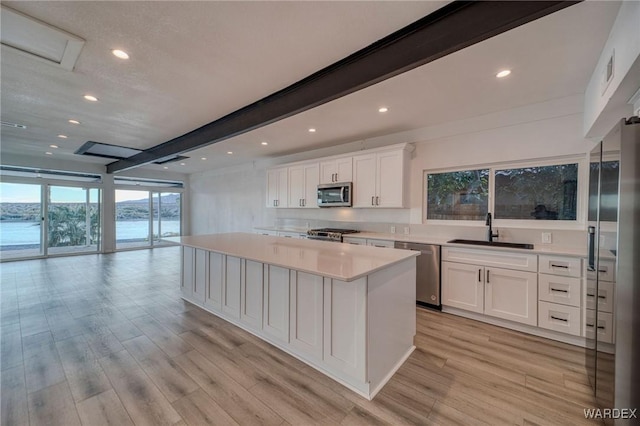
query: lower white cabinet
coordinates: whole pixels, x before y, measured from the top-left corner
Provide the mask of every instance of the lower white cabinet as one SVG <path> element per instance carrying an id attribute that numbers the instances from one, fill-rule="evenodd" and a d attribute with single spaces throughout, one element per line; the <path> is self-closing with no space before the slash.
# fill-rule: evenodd
<path id="1" fill-rule="evenodd" d="M 184 246 L 182 248 L 181 282 L 181 292 L 183 296 L 188 299 L 192 299 L 194 277 L 195 257 L 195 248 Z"/>
<path id="2" fill-rule="evenodd" d="M 192 297 L 201 303 L 204 303 L 205 299 L 207 284 L 208 266 L 208 251 L 200 249 L 195 249 L 195 257 L 193 290 Z"/>
<path id="3" fill-rule="evenodd" d="M 531 325 L 537 325 L 537 277 L 535 273 L 529 272 L 486 267 L 445 261 L 442 265 L 442 301 L 444 305 Z"/>
<path id="4" fill-rule="evenodd" d="M 577 336 L 581 335 L 581 325 L 580 307 L 570 306 L 542 301 L 538 301 L 539 317 L 539 326 L 543 328 L 561 332 Z"/>
<path id="5" fill-rule="evenodd" d="M 367 240 L 363 238 L 345 237 L 343 237 L 343 243 L 354 245 L 367 245 Z"/>
<path id="6" fill-rule="evenodd" d="M 484 309 L 484 268 L 480 266 L 443 261 L 441 274 L 442 284 L 442 304 L 444 305 L 479 313 L 483 313 Z"/>
<path id="7" fill-rule="evenodd" d="M 366 241 L 366 245 L 376 247 L 389 248 L 393 248 L 395 243 L 394 241 L 385 240 L 371 239 L 367 239 Z"/>
<path id="8" fill-rule="evenodd" d="M 230 256 L 226 256 L 225 277 L 225 282 L 222 289 L 222 312 L 234 318 L 239 319 L 240 315 L 241 288 L 242 274 L 242 263 L 240 258 Z"/>
<path id="9" fill-rule="evenodd" d="M 241 275 L 240 320 L 251 327 L 259 330 L 262 329 L 263 313 L 263 264 L 258 262 L 242 259 L 241 265 L 243 272 Z"/>
<path id="10" fill-rule="evenodd" d="M 591 339 L 595 339 L 595 332 L 599 333 L 597 339 L 599 342 L 614 343 L 613 318 L 613 314 L 604 312 L 598 312 L 598 320 L 596 325 L 595 320 L 596 310 L 586 309 L 586 317 L 584 323 L 584 328 L 583 332 L 585 337 Z"/>
<path id="11" fill-rule="evenodd" d="M 365 278 L 350 282 L 346 282 L 334 279 L 324 278 L 324 333 L 323 362 L 327 365 L 340 372 L 351 376 L 359 380 L 366 380 L 366 349 L 367 321 L 366 302 L 367 290 Z"/>
<path id="12" fill-rule="evenodd" d="M 209 273 L 208 282 L 208 292 L 207 290 L 204 303 L 208 308 L 218 312 L 222 310 L 222 293 L 223 285 L 225 282 L 226 256 L 219 253 L 212 252 L 208 252 Z"/>
<path id="13" fill-rule="evenodd" d="M 533 272 L 517 271 L 498 268 L 485 268 L 484 303 L 484 314 L 530 325 L 537 326 L 537 274 Z"/>
<path id="14" fill-rule="evenodd" d="M 289 342 L 290 314 L 289 312 L 290 298 L 290 288 L 289 269 L 265 264 L 264 269 L 263 319 L 263 331 L 270 336 L 286 343 Z"/>
<path id="15" fill-rule="evenodd" d="M 323 353 L 323 316 L 324 278 L 320 276 L 292 270 L 291 274 L 290 287 L 290 344 L 300 351 L 316 359 L 322 359 Z"/>

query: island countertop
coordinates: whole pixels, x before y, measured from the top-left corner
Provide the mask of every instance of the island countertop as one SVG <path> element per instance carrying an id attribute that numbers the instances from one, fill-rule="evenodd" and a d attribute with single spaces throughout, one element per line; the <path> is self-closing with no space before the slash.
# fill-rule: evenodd
<path id="1" fill-rule="evenodd" d="M 237 257 L 345 281 L 352 281 L 412 257 L 418 256 L 419 252 L 406 250 L 384 249 L 373 247 L 349 245 L 326 241 L 287 238 L 246 233 L 225 233 L 217 234 L 163 238 L 165 240 L 187 246 Z"/>

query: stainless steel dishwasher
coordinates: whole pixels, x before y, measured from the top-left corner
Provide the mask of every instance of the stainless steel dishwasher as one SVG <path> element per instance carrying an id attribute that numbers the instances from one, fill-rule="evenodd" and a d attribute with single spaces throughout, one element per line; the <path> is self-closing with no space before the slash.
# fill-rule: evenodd
<path id="1" fill-rule="evenodd" d="M 394 248 L 418 251 L 422 254 L 416 258 L 416 295 L 417 303 L 440 310 L 441 306 L 440 290 L 441 286 L 440 279 L 440 267 L 441 247 L 437 245 L 422 244 L 418 243 L 395 241 Z"/>

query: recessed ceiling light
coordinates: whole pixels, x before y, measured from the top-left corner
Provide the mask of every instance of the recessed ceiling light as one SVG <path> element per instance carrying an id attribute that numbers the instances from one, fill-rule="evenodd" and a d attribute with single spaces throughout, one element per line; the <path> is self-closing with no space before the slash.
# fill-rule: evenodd
<path id="1" fill-rule="evenodd" d="M 45 152 L 46 155 L 53 155 L 52 152 Z"/>
<path id="2" fill-rule="evenodd" d="M 260 143 L 262 144 L 261 145 L 265 146 L 268 145 L 268 142 L 264 141 Z"/>
<path id="3" fill-rule="evenodd" d="M 112 50 L 112 54 L 117 57 L 121 59 L 129 59 L 129 56 L 125 51 L 117 49 L 113 49 L 115 50 Z"/>
<path id="4" fill-rule="evenodd" d="M 307 130 L 311 133 L 315 133 L 316 131 L 316 129 L 314 128 L 310 128 Z"/>
<path id="5" fill-rule="evenodd" d="M 54 149 L 60 148 L 56 145 L 52 144 L 48 146 L 51 148 L 55 148 Z"/>
<path id="6" fill-rule="evenodd" d="M 180 163 L 181 166 L 183 166 L 187 163 L 181 162 L 183 163 Z"/>
<path id="7" fill-rule="evenodd" d="M 205 160 L 208 158 L 204 157 L 201 157 L 201 160 Z"/>
<path id="8" fill-rule="evenodd" d="M 166 166 L 164 166 L 163 169 L 168 169 L 168 167 Z"/>
<path id="9" fill-rule="evenodd" d="M 89 101 L 94 102 L 98 101 L 98 98 L 92 95 L 84 95 L 84 99 L 88 100 Z"/>
<path id="10" fill-rule="evenodd" d="M 506 69 L 497 73 L 496 76 L 498 78 L 503 78 L 511 74 L 511 70 Z"/>
<path id="11" fill-rule="evenodd" d="M 233 152 L 231 151 L 227 151 L 228 156 L 229 155 L 233 154 Z"/>
<path id="12" fill-rule="evenodd" d="M 388 108 L 386 107 L 380 107 L 378 110 L 378 112 L 383 113 L 387 112 L 388 110 Z"/>
<path id="13" fill-rule="evenodd" d="M 63 134 L 60 134 L 56 136 L 59 138 L 65 139 L 69 138 L 67 136 Z"/>
<path id="14" fill-rule="evenodd" d="M 77 120 L 73 119 L 69 119 L 68 121 L 69 123 L 77 125 L 81 123 Z"/>

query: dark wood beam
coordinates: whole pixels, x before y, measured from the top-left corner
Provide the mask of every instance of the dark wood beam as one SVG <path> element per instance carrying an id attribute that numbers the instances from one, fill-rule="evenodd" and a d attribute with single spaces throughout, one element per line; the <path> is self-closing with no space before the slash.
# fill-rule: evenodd
<path id="1" fill-rule="evenodd" d="M 131 157 L 107 164 L 107 173 L 113 173 L 151 163 L 161 158 L 186 152 L 228 139 L 300 113 L 385 80 L 492 37 L 572 5 L 580 1 L 455 1 L 341 60 L 279 91 L 188 133 L 148 149 Z"/>

